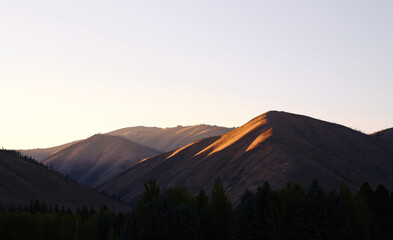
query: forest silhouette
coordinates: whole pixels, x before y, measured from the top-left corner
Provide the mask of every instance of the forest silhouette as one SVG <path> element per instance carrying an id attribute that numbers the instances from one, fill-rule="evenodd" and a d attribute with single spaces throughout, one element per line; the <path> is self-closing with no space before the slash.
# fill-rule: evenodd
<path id="1" fill-rule="evenodd" d="M 57 205 L 51 206 L 34 201 L 23 207 L 0 207 L 0 239 L 161 239 L 350 239 L 391 239 L 393 219 L 393 197 L 383 185 L 379 185 L 375 191 L 366 182 L 354 196 L 348 187 L 342 184 L 338 189 L 326 193 L 315 179 L 307 189 L 297 183 L 288 183 L 284 188 L 273 190 L 267 181 L 254 192 L 246 191 L 236 205 L 230 202 L 220 178 L 216 178 L 212 190 L 208 196 L 202 189 L 195 195 L 190 194 L 184 186 L 161 190 L 155 179 L 149 179 L 144 183 L 145 191 L 130 213 L 113 213 L 104 206 L 101 210 L 86 207 L 80 208 L 73 212 Z"/>

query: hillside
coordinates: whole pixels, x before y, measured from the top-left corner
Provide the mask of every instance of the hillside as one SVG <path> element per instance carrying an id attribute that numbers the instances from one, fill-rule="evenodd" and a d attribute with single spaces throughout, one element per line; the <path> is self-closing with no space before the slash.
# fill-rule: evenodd
<path id="1" fill-rule="evenodd" d="M 107 180 L 134 165 L 142 159 L 156 155 L 160 153 L 159 151 L 141 145 L 119 137 L 98 134 L 58 151 L 41 161 L 41 162 L 65 175 L 69 175 L 73 179 L 88 186 L 95 186 Z"/>
<path id="2" fill-rule="evenodd" d="M 221 135 L 229 131 L 233 130 L 233 128 L 229 128 L 207 125 L 197 125 L 193 126 L 179 126 L 171 128 L 145 127 L 141 126 L 137 127 L 132 127 L 120 129 L 110 132 L 104 135 L 118 136 L 160 151 L 165 152 L 181 147 L 195 141 L 208 137 Z M 48 148 L 43 148 L 20 150 L 18 150 L 27 156 L 31 156 L 35 159 L 41 161 L 48 157 L 48 156 L 83 140 L 78 140 L 65 144 Z"/>
<path id="3" fill-rule="evenodd" d="M 62 145 L 44 149 L 39 149 L 19 150 L 24 154 L 32 157 L 62 173 L 86 185 L 92 186 L 96 186 L 108 180 L 123 171 L 133 166 L 142 159 L 154 156 L 162 152 L 172 150 L 183 146 L 199 139 L 212 136 L 220 135 L 233 129 L 207 125 L 186 126 L 181 126 L 170 128 L 142 127 L 133 127 L 121 129 L 105 134 L 97 134 L 90 138 L 83 140 L 79 140 Z"/>
<path id="4" fill-rule="evenodd" d="M 304 116 L 281 112 L 272 111 L 259 116 L 240 127 L 220 136 L 204 139 L 167 153 L 146 160 L 100 186 L 98 188 L 118 196 L 123 200 L 130 203 L 136 200 L 143 190 L 143 182 L 150 177 L 157 178 L 158 183 L 163 187 L 171 187 L 185 184 L 193 193 L 200 188 L 207 190 L 211 189 L 215 177 L 220 176 L 227 188 L 227 192 L 232 200 L 237 200 L 246 189 L 254 190 L 266 180 L 275 188 L 281 187 L 289 181 L 301 183 L 306 186 L 316 177 L 325 189 L 337 188 L 343 181 L 352 188 L 357 188 L 364 182 L 368 182 L 373 186 L 382 183 L 391 188 L 393 187 L 393 150 L 391 146 L 372 137 L 342 126 Z"/>
<path id="5" fill-rule="evenodd" d="M 179 126 L 171 128 L 143 127 L 135 127 L 125 128 L 114 131 L 107 133 L 108 135 L 119 136 L 138 143 L 165 152 L 173 150 L 184 146 L 194 141 L 213 136 L 218 136 L 233 130 L 233 128 L 229 128 L 207 125 L 196 125 L 194 126 Z"/>
<path id="6" fill-rule="evenodd" d="M 76 140 L 78 141 L 75 141 L 61 145 L 48 148 L 38 148 L 34 149 L 18 150 L 22 153 L 27 156 L 30 156 L 35 159 L 39 161 L 40 161 L 46 158 L 50 155 L 60 150 L 68 147 L 80 141 Z"/>
<path id="7" fill-rule="evenodd" d="M 86 187 L 71 181 L 60 174 L 51 171 L 31 161 L 24 159 L 16 154 L 12 151 L 0 150 L 0 205 L 7 206 L 11 204 L 15 206 L 23 206 L 35 200 L 54 206 L 56 204 L 74 209 L 77 207 L 87 206 L 88 207 L 92 206 L 96 209 L 100 209 L 104 205 L 115 211 L 128 211 L 129 207 L 119 202 L 104 196 Z"/>

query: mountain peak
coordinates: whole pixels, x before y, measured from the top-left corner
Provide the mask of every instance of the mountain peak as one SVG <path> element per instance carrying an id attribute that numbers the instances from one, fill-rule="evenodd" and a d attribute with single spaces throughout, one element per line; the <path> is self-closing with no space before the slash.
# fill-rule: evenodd
<path id="1" fill-rule="evenodd" d="M 148 157 L 154 156 L 160 153 L 159 151 L 139 144 L 120 137 L 100 134 L 96 134 L 87 139 L 74 144 L 58 151 L 52 154 L 42 161 L 44 164 L 49 165 L 61 173 L 69 175 L 80 182 L 87 185 L 93 186 L 107 180 L 120 172 L 125 170 L 134 165 L 142 159 Z"/>
<path id="2" fill-rule="evenodd" d="M 305 121 L 308 120 L 317 120 L 310 117 L 303 115 L 296 114 L 283 111 L 272 110 L 264 113 L 254 118 L 244 125 L 243 126 L 247 125 L 247 124 L 253 122 L 251 123 L 259 122 L 268 123 L 276 125 L 285 122 Z"/>
<path id="3" fill-rule="evenodd" d="M 133 202 L 143 191 L 143 182 L 151 177 L 156 178 L 161 186 L 166 187 L 181 185 L 187 186 L 192 192 L 202 188 L 208 191 L 212 187 L 213 179 L 219 176 L 227 187 L 228 196 L 236 201 L 246 189 L 252 190 L 267 181 L 275 188 L 283 187 L 287 182 L 299 182 L 306 186 L 316 177 L 321 185 L 328 190 L 337 187 L 344 182 L 354 189 L 360 186 L 364 182 L 369 182 L 372 187 L 382 183 L 389 187 L 393 186 L 393 178 L 390 177 L 393 172 L 393 148 L 384 142 L 344 126 L 301 115 L 277 111 L 269 111 L 253 119 L 242 126 L 220 136 L 203 139 L 178 149 L 146 160 L 98 187 L 112 194 L 117 195 L 127 202 Z"/>

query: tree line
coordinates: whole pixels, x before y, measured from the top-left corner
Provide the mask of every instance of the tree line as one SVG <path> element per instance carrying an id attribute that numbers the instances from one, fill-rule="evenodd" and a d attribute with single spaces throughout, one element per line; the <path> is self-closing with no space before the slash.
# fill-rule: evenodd
<path id="1" fill-rule="evenodd" d="M 19 151 L 15 150 L 9 150 L 2 147 L 0 150 L 0 152 L 2 152 L 8 154 L 10 156 L 21 159 L 25 161 L 30 162 L 32 163 L 48 169 L 48 167 L 42 163 L 36 160 L 30 156 L 27 156 L 23 154 Z"/>
<path id="2" fill-rule="evenodd" d="M 266 182 L 254 192 L 246 190 L 236 205 L 231 203 L 219 178 L 217 178 L 210 193 L 201 190 L 195 195 L 189 193 L 186 187 L 181 186 L 169 189 L 160 189 L 155 179 L 150 179 L 144 183 L 145 190 L 131 212 L 126 214 L 110 212 L 105 206 L 99 210 L 84 207 L 73 212 L 58 206 L 50 207 L 34 201 L 22 208 L 10 207 L 5 208 L 0 206 L 0 239 L 156 239 L 272 239 L 382 239 L 393 239 L 393 195 L 381 184 L 374 190 L 365 182 L 356 194 L 352 194 L 348 186 L 342 185 L 336 190 L 325 192 L 315 180 L 305 189 L 299 183 L 288 183 L 285 187 L 275 190 Z"/>

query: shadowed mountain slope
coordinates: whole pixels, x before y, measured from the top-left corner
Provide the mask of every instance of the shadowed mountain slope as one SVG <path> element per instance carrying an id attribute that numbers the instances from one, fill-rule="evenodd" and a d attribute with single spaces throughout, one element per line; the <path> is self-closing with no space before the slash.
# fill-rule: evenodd
<path id="1" fill-rule="evenodd" d="M 284 186 L 288 181 L 301 183 L 307 187 L 315 177 L 327 189 L 337 188 L 343 182 L 354 188 L 358 187 L 364 182 L 368 182 L 373 186 L 382 183 L 389 187 L 393 187 L 393 148 L 385 142 L 346 127 L 304 116 L 281 112 L 272 111 L 259 116 L 240 127 L 221 136 L 204 139 L 175 150 L 146 160 L 100 186 L 98 188 L 118 196 L 123 200 L 130 203 L 134 202 L 143 191 L 143 182 L 151 177 L 156 178 L 159 184 L 166 188 L 181 185 L 187 186 L 194 193 L 200 188 L 207 190 L 211 189 L 215 177 L 220 176 L 227 189 L 227 193 L 232 200 L 237 201 L 246 189 L 254 190 L 266 180 L 275 188 Z"/>
<path id="2" fill-rule="evenodd" d="M 104 204 L 110 209 L 116 211 L 128 211 L 129 207 L 117 201 L 97 193 L 90 189 L 77 183 L 71 181 L 60 174 L 49 170 L 31 161 L 24 159 L 11 151 L 0 150 L 0 204 L 4 206 L 12 205 L 17 206 L 22 206 L 36 200 L 52 206 L 56 204 L 74 209 L 85 206 L 88 207 L 92 206 L 99 210 Z"/>
<path id="3" fill-rule="evenodd" d="M 159 151 L 141 145 L 119 137 L 98 134 L 58 151 L 41 161 L 41 162 L 65 175 L 67 175 L 79 182 L 90 186 L 94 186 L 105 181 L 136 164 L 142 159 L 156 155 L 160 153 Z"/>
<path id="4" fill-rule="evenodd" d="M 121 129 L 105 134 L 98 134 L 88 139 L 75 141 L 64 145 L 43 149 L 19 150 L 25 155 L 30 156 L 64 174 L 69 176 L 82 183 L 91 186 L 95 186 L 113 177 L 123 171 L 133 166 L 142 159 L 156 155 L 161 152 L 154 149 L 156 149 L 168 151 L 188 144 L 196 140 L 211 136 L 221 135 L 233 129 L 221 127 L 205 125 L 199 125 L 186 127 L 180 126 L 172 128 L 140 127 L 134 127 Z"/>
<path id="5" fill-rule="evenodd" d="M 109 135 L 119 136 L 138 143 L 165 152 L 173 150 L 186 145 L 194 141 L 213 136 L 218 136 L 233 130 L 233 128 L 229 128 L 207 125 L 196 125 L 194 126 L 179 126 L 171 128 L 143 127 L 133 127 L 121 129 L 112 132 L 106 133 Z"/>

